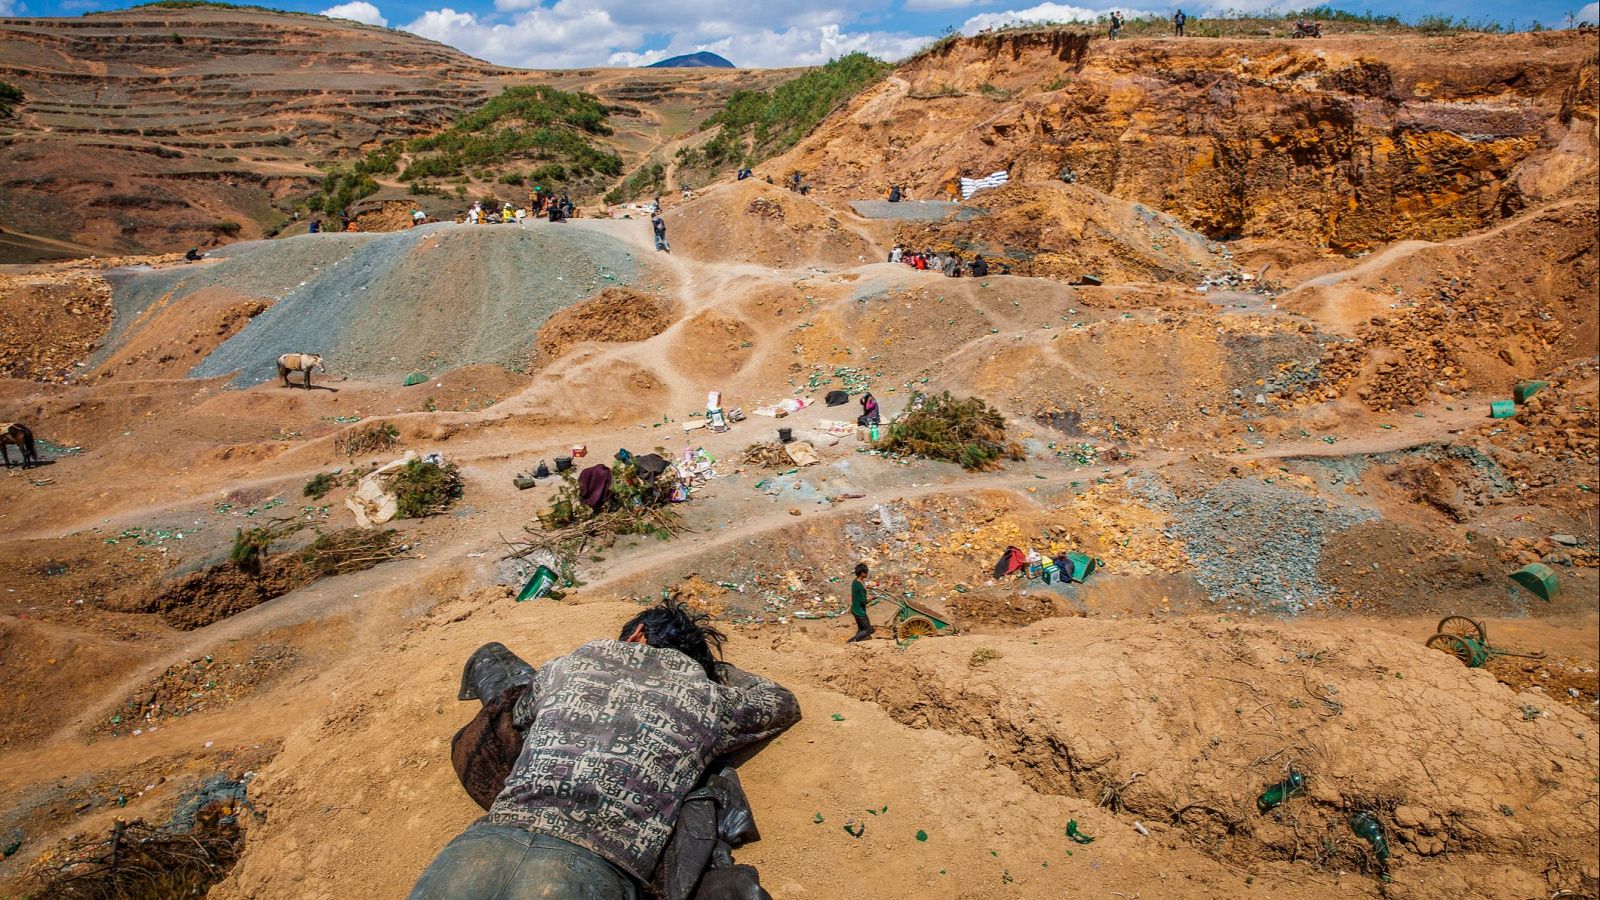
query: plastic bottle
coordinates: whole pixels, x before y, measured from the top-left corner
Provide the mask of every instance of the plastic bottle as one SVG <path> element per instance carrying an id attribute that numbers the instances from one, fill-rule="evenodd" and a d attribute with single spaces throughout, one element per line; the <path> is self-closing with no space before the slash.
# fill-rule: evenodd
<path id="1" fill-rule="evenodd" d="M 1357 835 L 1370 843 L 1381 865 L 1386 868 L 1391 852 L 1381 823 L 1373 812 L 1361 811 L 1350 815 L 1348 822 L 1351 830 Z"/>
<path id="2" fill-rule="evenodd" d="M 1259 812 L 1263 814 L 1282 804 L 1292 797 L 1304 792 L 1305 777 L 1297 771 L 1291 769 L 1288 777 L 1270 787 L 1259 796 L 1257 802 Z"/>

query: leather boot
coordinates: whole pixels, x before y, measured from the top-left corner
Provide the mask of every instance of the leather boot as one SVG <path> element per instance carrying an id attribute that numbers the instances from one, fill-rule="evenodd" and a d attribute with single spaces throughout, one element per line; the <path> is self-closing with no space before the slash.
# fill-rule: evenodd
<path id="1" fill-rule="evenodd" d="M 464 701 L 478 699 L 486 706 L 495 700 L 509 688 L 520 684 L 525 685 L 531 683 L 535 669 L 499 642 L 491 642 L 480 647 L 469 658 L 464 667 L 458 700 Z"/>

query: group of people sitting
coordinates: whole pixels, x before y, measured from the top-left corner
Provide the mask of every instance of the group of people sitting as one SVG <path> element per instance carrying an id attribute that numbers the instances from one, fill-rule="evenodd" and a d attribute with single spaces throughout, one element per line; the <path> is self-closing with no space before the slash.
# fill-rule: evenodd
<path id="1" fill-rule="evenodd" d="M 505 202 L 499 210 L 485 210 L 481 201 L 475 202 L 465 215 L 465 223 L 470 224 L 521 224 L 528 218 L 546 217 L 550 222 L 564 222 L 574 214 L 575 208 L 569 197 L 564 196 L 557 200 L 553 195 L 535 192 L 532 198 L 531 208 L 515 207 L 509 202 Z"/>
<path id="2" fill-rule="evenodd" d="M 963 262 L 958 253 L 954 251 L 944 254 L 937 253 L 931 250 L 915 251 L 906 251 L 897 243 L 889 254 L 888 261 L 892 263 L 902 263 L 918 270 L 928 270 L 940 272 L 948 277 L 987 277 L 990 273 L 990 265 L 981 254 L 977 254 L 970 262 Z M 1001 263 L 1001 275 L 1007 268 Z"/>

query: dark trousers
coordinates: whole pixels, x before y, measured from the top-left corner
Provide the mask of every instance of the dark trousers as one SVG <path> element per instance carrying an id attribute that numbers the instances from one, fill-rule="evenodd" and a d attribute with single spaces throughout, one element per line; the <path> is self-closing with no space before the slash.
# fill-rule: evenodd
<path id="1" fill-rule="evenodd" d="M 873 626 L 866 615 L 855 614 L 853 617 L 858 628 L 856 634 L 846 642 L 849 643 L 862 641 L 872 638 L 874 631 Z"/>
<path id="2" fill-rule="evenodd" d="M 493 823 L 481 818 L 449 843 L 423 872 L 407 900 L 624 900 L 638 900 L 640 894 L 633 880 L 601 857 L 584 848 L 547 835 L 536 834 L 515 826 Z"/>

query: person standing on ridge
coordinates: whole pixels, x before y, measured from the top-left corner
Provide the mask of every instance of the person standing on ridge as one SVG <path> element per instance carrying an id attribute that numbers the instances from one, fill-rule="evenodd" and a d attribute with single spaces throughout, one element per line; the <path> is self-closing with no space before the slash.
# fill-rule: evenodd
<path id="1" fill-rule="evenodd" d="M 1173 18 L 1174 30 L 1174 35 L 1178 37 L 1185 37 L 1185 28 L 1187 17 L 1180 8 L 1175 13 Z"/>
<path id="2" fill-rule="evenodd" d="M 868 596 L 864 580 L 870 572 L 866 563 L 857 563 L 854 572 L 854 579 L 851 587 L 852 595 L 850 611 L 857 626 L 856 634 L 846 642 L 850 643 L 865 641 L 873 636 L 873 626 L 867 615 Z"/>
<path id="3" fill-rule="evenodd" d="M 664 220 L 658 211 L 652 214 L 651 220 L 654 236 L 655 251 L 670 253 L 670 248 L 666 236 L 666 226 Z"/>
<path id="4" fill-rule="evenodd" d="M 1109 28 L 1109 38 L 1113 40 L 1117 39 L 1124 21 L 1120 13 L 1114 10 L 1110 13 Z"/>

